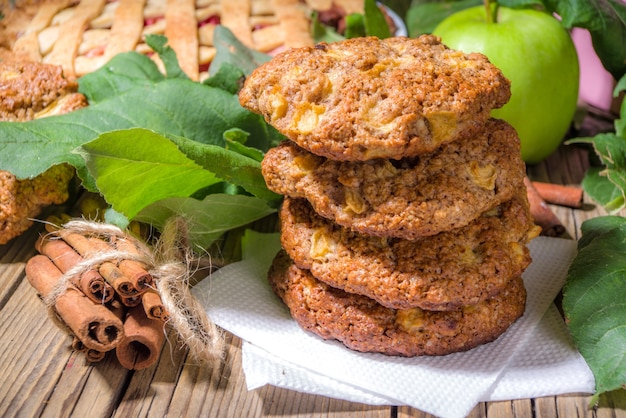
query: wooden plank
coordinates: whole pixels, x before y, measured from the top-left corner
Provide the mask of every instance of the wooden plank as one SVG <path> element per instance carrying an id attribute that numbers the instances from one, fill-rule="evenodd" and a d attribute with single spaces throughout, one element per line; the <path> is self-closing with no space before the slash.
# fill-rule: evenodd
<path id="1" fill-rule="evenodd" d="M 28 231 L 4 245 L 0 246 L 0 282 L 0 309 L 4 306 L 20 284 L 24 277 L 23 272 L 25 263 L 31 256 L 35 254 L 34 243 L 39 233 L 39 231 L 43 229 L 41 225 L 34 225 Z"/>
<path id="2" fill-rule="evenodd" d="M 540 398 L 536 398 L 534 401 L 535 417 L 538 418 L 554 418 L 559 416 L 557 411 L 556 402 L 556 397 L 544 397 Z"/>
<path id="3" fill-rule="evenodd" d="M 487 403 L 487 412 L 486 417 L 491 418 L 504 418 L 508 417 L 523 418 L 534 418 L 532 401 L 528 399 L 520 399 L 522 400 L 517 400 L 493 402 Z"/>
<path id="4" fill-rule="evenodd" d="M 110 416 L 118 404 L 127 379 L 130 372 L 122 368 L 115 357 L 113 352 L 109 352 L 102 362 L 91 364 L 87 362 L 82 354 L 76 353 L 68 362 L 63 374 L 59 379 L 56 389 L 50 398 L 44 411 L 44 417 L 72 416 L 85 417 L 101 417 Z"/>
<path id="5" fill-rule="evenodd" d="M 253 417 L 262 416 L 262 406 L 257 396 L 247 392 L 241 365 L 241 340 L 229 333 L 224 333 L 225 347 L 223 360 L 215 364 L 202 366 L 194 363 L 185 364 L 169 410 L 170 415 L 179 416 L 211 416 L 220 417 L 239 416 Z"/>
<path id="6" fill-rule="evenodd" d="M 576 417 L 581 418 L 588 417 L 590 418 L 594 416 L 594 412 L 592 408 L 589 407 L 589 402 L 592 396 L 580 395 L 562 395 L 555 398 L 559 418 L 560 417 Z"/>
<path id="7" fill-rule="evenodd" d="M 70 338 L 50 321 L 44 306 L 29 283 L 22 277 L 21 283 L 0 312 L 0 368 L 4 382 L 0 388 L 0 416 L 6 417 L 18 415 L 27 416 L 37 416 L 43 409 L 56 386 L 58 380 L 67 364 L 70 354 L 69 350 Z"/>

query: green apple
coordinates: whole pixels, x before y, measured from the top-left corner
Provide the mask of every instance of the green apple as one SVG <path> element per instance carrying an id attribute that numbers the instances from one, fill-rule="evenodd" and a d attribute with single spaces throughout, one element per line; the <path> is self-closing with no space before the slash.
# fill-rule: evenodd
<path id="1" fill-rule="evenodd" d="M 448 47 L 466 52 L 480 52 L 486 55 L 492 63 L 498 67 L 511 82 L 511 99 L 503 108 L 494 110 L 491 115 L 507 121 L 516 129 L 520 137 L 522 157 L 529 164 L 539 162 L 555 151 L 563 139 L 573 119 L 577 104 L 579 81 L 579 69 L 577 53 L 571 37 L 556 18 L 546 13 L 531 9 L 511 9 L 491 4 L 489 9 L 484 6 L 472 7 L 453 14 L 442 21 L 433 31 Z"/>

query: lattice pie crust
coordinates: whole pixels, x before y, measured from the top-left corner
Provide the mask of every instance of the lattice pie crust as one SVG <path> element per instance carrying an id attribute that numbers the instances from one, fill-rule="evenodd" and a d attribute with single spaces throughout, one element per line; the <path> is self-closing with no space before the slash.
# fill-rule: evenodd
<path id="1" fill-rule="evenodd" d="M 67 77 L 78 77 L 98 69 L 117 53 L 135 50 L 149 55 L 151 49 L 142 41 L 145 34 L 165 34 L 177 55 L 183 69 L 194 81 L 203 78 L 214 55 L 213 33 L 217 23 L 226 26 L 247 46 L 263 52 L 275 52 L 286 48 L 313 45 L 309 18 L 312 10 L 328 10 L 332 7 L 341 7 L 346 13 L 363 12 L 363 0 L 263 0 L 130 0 L 54 0 L 18 3 L 16 8 L 11 7 L 8 0 L 3 0 L 1 9 L 6 18 L 0 22 L 3 37 L 2 44 L 15 53 L 23 54 L 29 60 L 61 65 Z"/>

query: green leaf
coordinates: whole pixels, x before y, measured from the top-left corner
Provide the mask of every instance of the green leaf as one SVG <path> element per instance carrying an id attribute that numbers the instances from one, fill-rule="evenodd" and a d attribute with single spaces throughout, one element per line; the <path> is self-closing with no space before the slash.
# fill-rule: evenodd
<path id="1" fill-rule="evenodd" d="M 148 88 L 158 82 L 165 78 L 156 65 L 148 56 L 134 52 L 129 52 L 116 55 L 105 65 L 94 72 L 85 75 L 79 79 L 79 91 L 86 96 L 91 106 L 108 99 L 115 98 L 129 90 L 141 87 Z"/>
<path id="2" fill-rule="evenodd" d="M 432 33 L 436 26 L 443 20 L 450 15 L 458 11 L 481 4 L 483 0 L 440 1 L 426 0 L 415 0 L 407 13 L 406 18 L 407 29 L 410 37 L 418 37 L 419 35 Z"/>
<path id="3" fill-rule="evenodd" d="M 241 187 L 250 193 L 268 202 L 278 202 L 281 196 L 270 191 L 267 187 L 261 172 L 261 164 L 257 160 L 233 151 L 217 146 L 195 142 L 182 137 L 171 137 L 170 139 L 177 145 L 182 152 L 197 164 L 206 169 L 214 173 L 218 177 L 223 180 Z"/>
<path id="4" fill-rule="evenodd" d="M 541 0 L 496 0 L 499 5 L 511 8 L 528 8 L 545 9 L 545 2 Z"/>
<path id="5" fill-rule="evenodd" d="M 146 42 L 154 51 L 158 53 L 161 60 L 164 66 L 167 78 L 171 78 L 190 79 L 181 68 L 177 59 L 175 51 L 167 44 L 167 39 L 164 35 L 152 34 L 146 36 Z"/>
<path id="6" fill-rule="evenodd" d="M 622 192 L 607 176 L 603 175 L 603 169 L 598 167 L 590 167 L 586 172 L 581 184 L 583 188 L 590 198 L 601 205 L 610 213 L 614 213 L 620 210 L 624 205 L 624 197 Z"/>
<path id="7" fill-rule="evenodd" d="M 614 213 L 624 207 L 624 200 L 626 196 L 626 139 L 618 136 L 612 133 L 602 133 L 590 138 L 575 138 L 566 142 L 566 144 L 584 143 L 588 143 L 592 144 L 595 152 L 606 167 L 601 171 L 589 170 L 583 182 L 583 188 L 590 193 L 593 199 L 604 206 L 609 212 Z M 613 190 L 606 184 L 602 177 L 604 177 L 613 185 L 617 192 Z"/>
<path id="8" fill-rule="evenodd" d="M 365 22 L 363 14 L 357 13 L 353 13 L 346 16 L 345 19 L 346 26 L 345 31 L 345 38 L 349 39 L 357 37 L 361 37 L 366 36 Z"/>
<path id="9" fill-rule="evenodd" d="M 128 218 L 123 214 L 110 207 L 105 209 L 104 214 L 104 222 L 114 225 L 118 226 L 120 229 L 125 230 L 129 226 L 130 222 Z"/>
<path id="10" fill-rule="evenodd" d="M 96 139 L 79 147 L 76 151 L 85 159 L 87 167 L 95 179 L 99 191 L 113 208 L 132 220 L 136 214 L 149 204 L 168 197 L 187 197 L 202 188 L 221 181 L 211 172 L 204 169 L 186 156 L 168 139 L 152 131 L 137 128 L 120 131 L 106 132 Z"/>
<path id="11" fill-rule="evenodd" d="M 241 88 L 245 79 L 245 75 L 242 70 L 228 62 L 224 62 L 215 74 L 206 79 L 203 83 L 206 85 L 224 90 L 232 94 L 237 94 Z"/>
<path id="12" fill-rule="evenodd" d="M 389 38 L 392 35 L 384 14 L 379 7 L 376 0 L 365 0 L 364 5 L 364 24 L 367 36 L 375 36 L 381 39 Z"/>
<path id="13" fill-rule="evenodd" d="M 598 218 L 584 222 L 582 227 L 584 240 L 568 271 L 567 281 L 563 291 L 563 308 L 569 329 L 576 345 L 594 374 L 596 382 L 595 399 L 603 393 L 626 386 L 626 218 L 612 217 L 605 219 Z M 585 234 L 591 234 L 591 238 L 586 238 Z"/>
<path id="14" fill-rule="evenodd" d="M 192 245 L 198 250 L 205 250 L 225 232 L 237 227 L 243 226 L 276 212 L 276 209 L 270 207 L 262 200 L 254 197 L 242 195 L 212 194 L 201 200 L 190 198 L 170 198 L 161 200 L 145 208 L 134 218 L 138 221 L 149 223 L 161 230 L 168 219 L 174 216 L 182 216 L 188 223 L 188 228 Z"/>
<path id="15" fill-rule="evenodd" d="M 585 247 L 597 237 L 624 224 L 625 220 L 622 216 L 600 216 L 599 217 L 593 218 L 586 221 L 581 225 L 581 231 L 582 235 L 577 244 L 579 250 Z"/>
<path id="16" fill-rule="evenodd" d="M 266 124 L 262 117 L 241 107 L 236 96 L 225 91 L 188 80 L 167 79 L 160 82 L 132 89 L 116 97 L 71 113 L 27 122 L 0 122 L 0 169 L 14 173 L 19 178 L 32 178 L 55 164 L 67 162 L 75 166 L 86 188 L 93 191 L 93 181 L 86 172 L 83 160 L 71 152 L 77 147 L 94 139 L 105 132 L 136 127 L 145 128 L 166 134 L 180 136 L 196 141 L 223 146 L 224 142 L 223 133 L 229 129 L 237 127 L 250 133 L 248 145 L 265 151 L 283 137 L 273 128 Z"/>
<path id="17" fill-rule="evenodd" d="M 239 68 L 246 76 L 251 74 L 257 67 L 271 59 L 269 55 L 251 49 L 242 44 L 226 26 L 218 25 L 215 29 L 213 42 L 217 50 L 216 55 L 212 61 L 209 70 L 209 75 L 215 75 L 224 63 L 229 63 Z"/>
<path id="18" fill-rule="evenodd" d="M 244 234 L 241 240 L 242 259 L 245 260 L 253 259 L 265 266 L 265 272 L 269 268 L 274 258 L 281 248 L 279 233 L 263 233 L 255 231 L 251 229 L 247 229 Z"/>
<path id="19" fill-rule="evenodd" d="M 231 150 L 238 153 L 242 155 L 253 159 L 260 162 L 264 159 L 264 153 L 256 148 L 248 147 L 244 145 L 249 137 L 248 133 L 237 128 L 232 128 L 234 129 L 229 130 L 224 133 L 224 138 L 226 142 L 226 149 Z"/>

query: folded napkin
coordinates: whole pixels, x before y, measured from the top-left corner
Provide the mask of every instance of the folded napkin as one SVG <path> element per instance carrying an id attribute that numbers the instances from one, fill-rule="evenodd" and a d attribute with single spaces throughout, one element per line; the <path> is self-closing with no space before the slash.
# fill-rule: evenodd
<path id="1" fill-rule="evenodd" d="M 576 243 L 570 240 L 540 237 L 530 243 L 533 262 L 523 275 L 528 294 L 527 307 L 524 315 L 495 341 L 465 352 L 436 357 L 405 358 L 351 351 L 336 341 L 326 341 L 300 328 L 290 316 L 288 310 L 273 293 L 266 279 L 267 269 L 279 246 L 278 236 L 274 234 L 258 234 L 250 232 L 244 240 L 244 260 L 221 269 L 195 287 L 194 292 L 206 308 L 208 314 L 216 324 L 242 338 L 244 371 L 248 388 L 252 389 L 269 383 L 280 387 L 374 405 L 408 405 L 440 417 L 463 418 L 481 401 L 515 399 L 578 392 L 591 393 L 594 388 L 593 376 L 582 358 L 573 347 L 563 323 L 552 303 L 565 281 L 567 270 L 576 252 Z"/>

